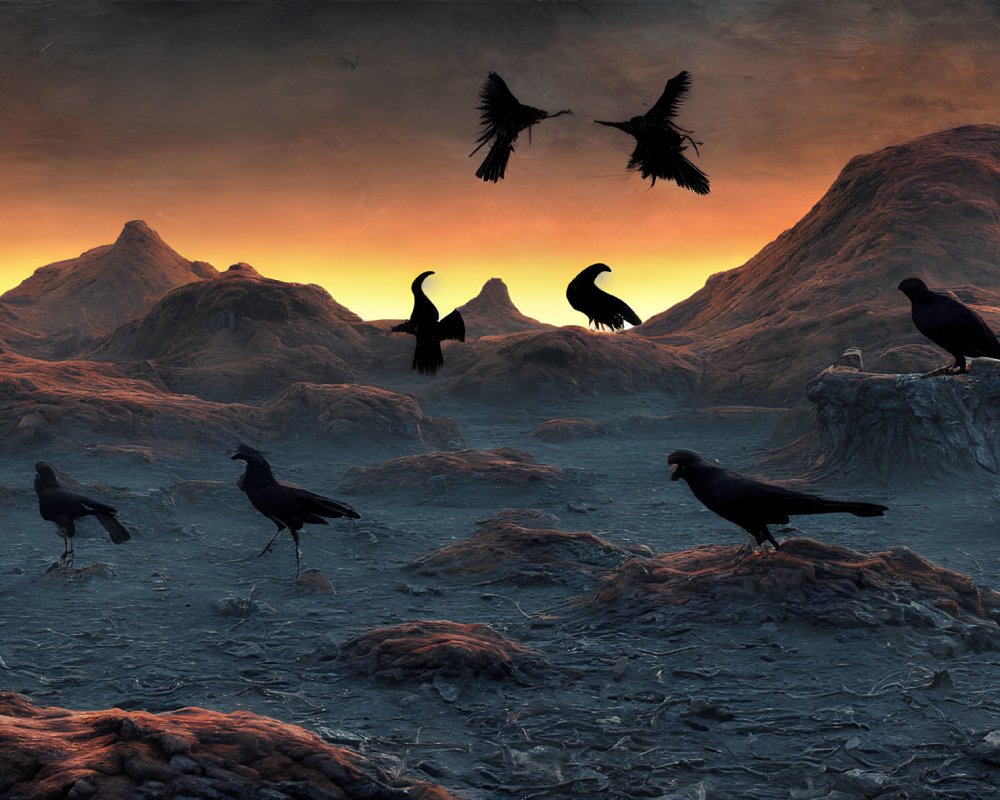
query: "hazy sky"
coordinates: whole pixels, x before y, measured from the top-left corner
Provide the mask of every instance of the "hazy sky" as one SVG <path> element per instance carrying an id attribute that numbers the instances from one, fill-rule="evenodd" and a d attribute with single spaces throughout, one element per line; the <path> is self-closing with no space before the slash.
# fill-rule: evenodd
<path id="1" fill-rule="evenodd" d="M 0 290 L 15 285 L 37 267 L 114 240 L 126 220 L 144 219 L 181 255 L 225 267 L 244 260 L 269 277 L 323 284 L 338 301 L 368 319 L 405 316 L 410 310 L 409 280 L 426 268 L 438 271 L 425 286 L 443 313 L 474 296 L 489 277 L 502 277 L 522 312 L 549 322 L 586 323 L 565 301 L 565 285 L 581 268 L 600 260 L 613 267 L 600 284 L 625 298 L 644 319 L 694 292 L 709 274 L 738 266 L 809 210 L 851 157 L 946 127 L 1000 120 L 1000 2 L 701 0 L 655 2 L 391 3 L 93 0 L 0 2 L 0 194 Z M 677 121 L 704 142 L 696 162 L 713 181 L 706 198 L 661 181 L 653 188 L 625 168 L 633 139 L 592 119 L 620 120 L 644 112 L 681 68 L 693 73 L 693 87 Z M 473 177 L 481 155 L 469 159 L 479 129 L 478 92 L 489 70 L 498 71 L 523 103 L 575 113 L 544 122 L 519 141 L 504 182 L 487 185 Z"/>

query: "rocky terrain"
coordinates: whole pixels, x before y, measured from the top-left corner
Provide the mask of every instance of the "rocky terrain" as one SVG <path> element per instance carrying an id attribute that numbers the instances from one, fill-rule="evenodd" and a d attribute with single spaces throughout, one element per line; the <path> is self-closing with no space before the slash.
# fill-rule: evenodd
<path id="1" fill-rule="evenodd" d="M 271 280 L 244 263 L 222 271 L 178 257 L 144 223 L 128 222 L 117 242 L 43 269 L 0 299 L 0 423 L 9 456 L 0 463 L 6 546 L 0 561 L 0 777 L 4 797 L 287 798 L 729 798 L 983 798 L 1000 786 L 998 554 L 996 373 L 981 360 L 967 376 L 918 377 L 947 358 L 913 331 L 897 280 L 911 273 L 948 287 L 995 320 L 999 128 L 979 126 L 948 131 L 853 160 L 809 216 L 741 268 L 715 277 L 695 296 L 623 335 L 549 326 L 521 315 L 497 278 L 465 306 L 467 342 L 446 342 L 443 374 L 430 378 L 411 372 L 412 337 L 388 333 L 392 320 L 363 321 L 319 287 Z M 890 508 L 884 517 L 806 516 L 775 532 L 782 550 L 745 554 L 742 530 L 706 510 L 666 469 L 666 452 L 690 447 L 732 469 Z M 277 477 L 350 504 L 362 518 L 305 526 L 299 579 L 290 537 L 280 531 L 272 552 L 258 556 L 275 529 L 235 485 L 243 466 L 229 459 L 239 441 L 264 449 Z M 63 542 L 39 516 L 31 479 L 36 460 L 50 461 L 66 485 L 113 503 L 133 539 L 115 546 L 91 519 L 79 522 L 75 564 L 58 564 Z M 105 270 L 110 288 L 131 300 L 115 313 L 100 291 Z"/>

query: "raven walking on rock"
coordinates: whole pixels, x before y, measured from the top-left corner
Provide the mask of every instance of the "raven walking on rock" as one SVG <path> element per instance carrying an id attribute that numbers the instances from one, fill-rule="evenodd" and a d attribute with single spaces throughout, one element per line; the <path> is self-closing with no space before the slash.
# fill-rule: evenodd
<path id="1" fill-rule="evenodd" d="M 495 183 L 504 178 L 507 164 L 515 142 L 520 132 L 528 128 L 530 145 L 530 127 L 545 119 L 573 113 L 568 109 L 552 113 L 520 103 L 511 92 L 502 78 L 496 73 L 491 71 L 481 91 L 480 98 L 482 102 L 480 106 L 482 131 L 477 139 L 478 145 L 470 157 L 486 144 L 490 144 L 489 152 L 476 172 L 476 177 Z"/>
<path id="2" fill-rule="evenodd" d="M 950 295 L 932 290 L 920 279 L 911 277 L 901 281 L 897 288 L 911 300 L 911 315 L 916 328 L 926 337 L 952 355 L 955 360 L 949 371 L 956 373 L 963 373 L 968 371 L 967 357 L 983 357 L 1000 359 L 1000 343 L 994 333 L 978 313 Z M 939 374 L 937 370 L 927 375 Z"/>
<path id="3" fill-rule="evenodd" d="M 614 331 L 622 330 L 626 322 L 632 325 L 641 325 L 641 319 L 624 301 L 596 287 L 595 280 L 600 273 L 611 272 L 610 267 L 602 263 L 596 263 L 581 271 L 569 284 L 566 291 L 567 300 L 574 309 L 588 316 L 588 322 L 600 330 L 602 326 Z"/>
<path id="4" fill-rule="evenodd" d="M 779 546 L 768 529 L 768 524 L 789 524 L 789 516 L 844 512 L 863 517 L 882 516 L 888 507 L 879 504 L 830 500 L 770 483 L 747 478 L 708 462 L 691 450 L 679 449 L 668 454 L 667 461 L 672 473 L 672 480 L 684 479 L 697 499 L 713 512 L 742 528 L 753 537 L 759 547 L 767 540 L 778 550 Z"/>
<path id="5" fill-rule="evenodd" d="M 391 328 L 391 332 L 402 332 L 412 334 L 417 338 L 411 368 L 418 370 L 422 374 L 435 375 L 444 362 L 440 341 L 451 339 L 465 342 L 465 324 L 460 312 L 456 309 L 442 319 L 438 320 L 438 310 L 423 291 L 422 283 L 428 276 L 436 274 L 432 271 L 424 271 L 412 282 L 411 289 L 414 296 L 414 305 L 409 319 Z"/>
<path id="6" fill-rule="evenodd" d="M 636 145 L 628 163 L 627 168 L 641 171 L 642 178 L 652 177 L 651 187 L 657 178 L 672 180 L 680 186 L 702 195 L 707 195 L 710 191 L 709 179 L 702 171 L 683 155 L 689 143 L 696 150 L 700 142 L 696 142 L 689 131 L 680 127 L 673 122 L 683 98 L 691 85 L 691 73 L 682 71 L 668 81 L 662 94 L 655 104 L 643 115 L 637 115 L 624 122 L 615 122 L 595 120 L 597 124 L 618 128 L 636 138 Z"/>
<path id="7" fill-rule="evenodd" d="M 38 499 L 40 516 L 45 520 L 54 522 L 65 542 L 64 550 L 60 562 L 68 560 L 72 565 L 74 555 L 73 540 L 76 532 L 75 521 L 84 516 L 94 516 L 107 532 L 114 544 L 121 544 L 131 538 L 129 532 L 116 518 L 116 509 L 108 504 L 62 488 L 59 483 L 53 468 L 44 461 L 38 461 L 35 466 L 36 474 L 34 486 Z"/>
<path id="8" fill-rule="evenodd" d="M 246 471 L 237 479 L 237 484 L 245 493 L 254 507 L 277 525 L 276 533 L 258 556 L 271 551 L 274 540 L 281 530 L 288 529 L 295 543 L 296 567 L 296 579 L 300 573 L 300 547 L 299 532 L 304 524 L 327 524 L 325 517 L 336 518 L 345 517 L 356 519 L 361 516 L 350 507 L 297 486 L 277 480 L 263 454 L 248 445 L 240 444 L 231 459 L 246 461 Z"/>

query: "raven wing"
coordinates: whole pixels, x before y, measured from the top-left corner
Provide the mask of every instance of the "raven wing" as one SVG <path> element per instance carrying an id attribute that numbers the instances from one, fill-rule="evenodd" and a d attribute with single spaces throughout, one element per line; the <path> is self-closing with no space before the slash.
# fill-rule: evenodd
<path id="1" fill-rule="evenodd" d="M 438 340 L 452 339 L 465 342 L 465 327 L 464 320 L 458 309 L 455 309 L 437 323 Z"/>

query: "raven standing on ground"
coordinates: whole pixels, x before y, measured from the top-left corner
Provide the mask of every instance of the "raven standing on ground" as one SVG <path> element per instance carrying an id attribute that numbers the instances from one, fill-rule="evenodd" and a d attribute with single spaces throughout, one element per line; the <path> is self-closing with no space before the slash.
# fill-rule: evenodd
<path id="1" fill-rule="evenodd" d="M 36 476 L 34 482 L 34 487 L 38 497 L 40 514 L 43 519 L 54 522 L 58 527 L 58 532 L 66 541 L 60 563 L 68 559 L 71 566 L 74 558 L 73 540 L 75 533 L 75 520 L 83 516 L 92 515 L 99 521 L 115 544 L 120 544 L 130 539 L 129 531 L 115 518 L 116 508 L 104 503 L 65 489 L 60 486 L 53 468 L 45 462 L 40 461 L 35 464 Z"/>
<path id="2" fill-rule="evenodd" d="M 882 516 L 888 507 L 874 503 L 836 501 L 782 487 L 777 485 L 744 477 L 703 460 L 698 454 L 690 450 L 680 449 L 668 454 L 667 461 L 672 473 L 672 480 L 685 479 L 696 498 L 712 511 L 741 527 L 754 538 L 758 546 L 769 540 L 777 551 L 780 547 L 768 529 L 767 524 L 788 524 L 789 516 L 844 512 L 863 517 Z"/>
<path id="3" fill-rule="evenodd" d="M 923 281 L 917 278 L 906 278 L 897 287 L 911 300 L 911 315 L 916 328 L 926 337 L 952 355 L 955 361 L 949 370 L 955 373 L 965 373 L 968 369 L 966 357 L 985 357 L 1000 359 L 1000 341 L 978 313 L 950 295 L 930 290 Z"/>
<path id="4" fill-rule="evenodd" d="M 566 291 L 567 300 L 574 309 L 586 315 L 589 323 L 594 323 L 599 331 L 603 325 L 613 331 L 623 330 L 625 322 L 635 325 L 641 325 L 641 319 L 624 301 L 596 287 L 595 280 L 599 274 L 611 271 L 610 267 L 602 263 L 596 263 L 581 271 L 569 284 Z"/>
<path id="5" fill-rule="evenodd" d="M 705 196 L 711 191 L 708 177 L 682 154 L 687 148 L 685 142 L 690 143 L 696 151 L 700 142 L 696 142 L 689 131 L 676 125 L 672 120 L 676 115 L 681 101 L 690 87 L 691 77 L 689 72 L 683 71 L 668 81 L 660 98 L 644 115 L 636 116 L 624 122 L 594 121 L 598 124 L 615 127 L 633 136 L 636 140 L 636 146 L 627 165 L 629 169 L 641 170 L 642 178 L 652 177 L 651 187 L 658 178 L 672 180 L 682 187 Z"/>
<path id="6" fill-rule="evenodd" d="M 402 323 L 391 328 L 391 332 L 400 332 L 412 334 L 416 337 L 416 343 L 411 368 L 416 369 L 422 374 L 435 374 L 444 362 L 440 344 L 441 340 L 452 339 L 465 342 L 465 324 L 460 312 L 456 309 L 439 321 L 437 309 L 425 294 L 422 288 L 423 281 L 435 272 L 426 271 L 417 276 L 411 285 L 411 290 L 414 296 L 414 305 L 409 319 Z"/>
<path id="7" fill-rule="evenodd" d="M 506 84 L 498 74 L 491 71 L 479 94 L 482 104 L 478 108 L 482 113 L 481 118 L 482 132 L 477 140 L 479 144 L 469 157 L 473 155 L 486 144 L 490 142 L 490 151 L 476 172 L 476 177 L 495 183 L 504 178 L 505 171 L 510 154 L 514 151 L 513 144 L 522 130 L 528 128 L 530 141 L 530 127 L 545 119 L 573 113 L 568 109 L 552 113 L 520 103 L 509 90 Z"/>
<path id="8" fill-rule="evenodd" d="M 325 517 L 335 518 L 346 517 L 357 519 L 361 516 L 348 506 L 296 486 L 276 480 L 269 464 L 260 452 L 244 444 L 240 444 L 231 459 L 246 461 L 246 471 L 237 479 L 237 485 L 246 493 L 254 508 L 277 524 L 277 531 L 258 557 L 270 552 L 274 541 L 280 531 L 287 528 L 291 534 L 295 544 L 296 566 L 296 579 L 300 573 L 299 531 L 305 523 L 318 524 L 327 524 Z"/>

